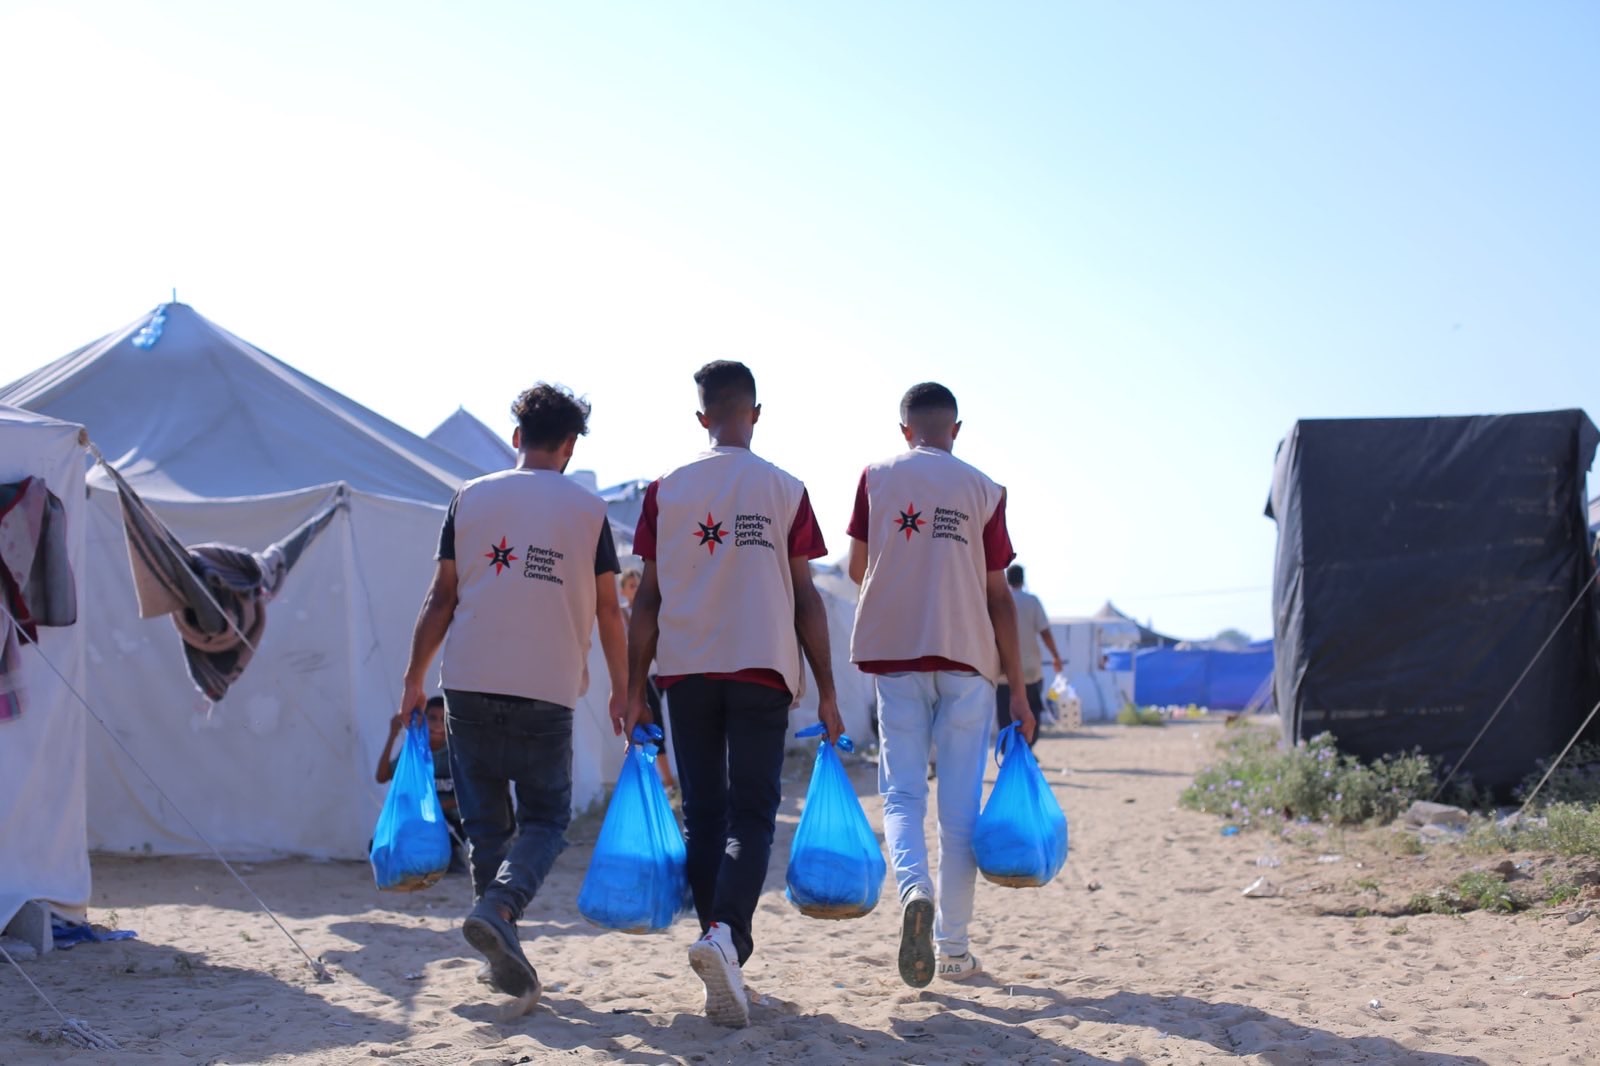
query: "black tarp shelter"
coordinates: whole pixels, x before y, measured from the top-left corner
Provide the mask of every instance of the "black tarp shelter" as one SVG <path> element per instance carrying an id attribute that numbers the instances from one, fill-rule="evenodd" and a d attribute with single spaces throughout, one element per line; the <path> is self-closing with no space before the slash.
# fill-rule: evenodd
<path id="1" fill-rule="evenodd" d="M 1584 484 L 1600 435 L 1582 410 L 1498 416 L 1300 421 L 1279 447 L 1267 513 L 1280 527 L 1273 591 L 1276 639 L 1275 694 L 1287 737 L 1293 741 L 1332 731 L 1343 750 L 1368 758 L 1419 747 L 1452 768 L 1531 662 L 1514 695 L 1460 769 L 1477 784 L 1504 792 L 1533 770 L 1536 760 L 1561 748 L 1599 697 L 1593 595 L 1561 619 L 1592 578 Z"/>

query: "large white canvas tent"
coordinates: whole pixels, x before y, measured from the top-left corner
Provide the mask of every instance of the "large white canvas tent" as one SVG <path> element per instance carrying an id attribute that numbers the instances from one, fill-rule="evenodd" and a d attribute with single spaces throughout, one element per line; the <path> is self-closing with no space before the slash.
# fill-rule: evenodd
<path id="1" fill-rule="evenodd" d="M 344 485 L 349 503 L 308 548 L 271 604 L 258 655 L 221 703 L 211 708 L 189 680 L 177 635 L 169 621 L 139 619 L 116 494 L 102 472 L 89 474 L 86 565 L 79 578 L 88 651 L 86 696 L 171 802 L 97 729 L 88 734 L 88 828 L 91 847 L 114 851 L 193 854 L 206 850 L 201 834 L 229 854 L 362 857 L 382 796 L 371 775 L 396 704 L 413 620 L 428 580 L 445 505 L 461 482 L 477 473 L 470 465 L 233 336 L 181 304 L 170 304 L 0 390 L 0 400 L 82 423 L 102 452 L 183 543 L 224 542 L 259 551 L 315 514 Z M 581 809 L 601 797 L 621 761 L 605 712 L 607 675 L 597 647 L 590 660 L 591 687 L 575 715 L 574 804 Z"/>
<path id="2" fill-rule="evenodd" d="M 38 645 L 22 647 L 21 715 L 0 723 L 0 929 L 4 928 L 28 899 L 43 899 L 69 906 L 82 906 L 89 901 L 90 871 L 87 853 L 84 742 L 86 714 L 69 689 L 85 684 L 86 644 L 82 625 L 40 629 Z M 80 573 L 84 559 L 84 449 L 80 443 L 81 427 L 0 405 L 0 483 L 13 483 L 29 477 L 41 478 L 62 502 L 67 522 L 67 555 L 72 568 Z"/>
<path id="3" fill-rule="evenodd" d="M 464 408 L 459 408 L 426 436 L 427 440 L 456 456 L 471 466 L 476 473 L 485 474 L 509 468 L 515 465 L 516 455 L 509 442 L 509 429 L 505 435 L 498 434 Z"/>

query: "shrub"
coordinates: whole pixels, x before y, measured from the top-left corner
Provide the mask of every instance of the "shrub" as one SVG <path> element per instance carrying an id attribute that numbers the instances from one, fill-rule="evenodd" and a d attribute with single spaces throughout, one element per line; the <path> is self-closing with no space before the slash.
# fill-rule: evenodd
<path id="1" fill-rule="evenodd" d="M 1141 708 L 1131 703 L 1124 703 L 1117 715 L 1116 720 L 1118 724 L 1128 726 L 1164 726 L 1166 722 L 1165 716 L 1158 710 L 1154 708 Z"/>
<path id="2" fill-rule="evenodd" d="M 1575 746 L 1539 792 L 1538 801 L 1547 804 L 1580 804 L 1590 806 L 1600 805 L 1600 743 L 1584 742 Z M 1554 754 L 1537 762 L 1538 769 L 1526 777 L 1516 790 L 1517 799 L 1525 799 L 1538 784 L 1554 758 Z"/>
<path id="3" fill-rule="evenodd" d="M 1419 753 L 1386 757 L 1369 764 L 1337 750 L 1333 736 L 1327 732 L 1289 749 L 1278 745 L 1274 731 L 1247 728 L 1227 735 L 1220 741 L 1221 761 L 1202 770 L 1181 796 L 1184 806 L 1237 820 L 1244 825 L 1263 818 L 1298 817 L 1338 824 L 1393 820 L 1415 800 L 1427 797 L 1435 783 L 1433 762 Z"/>

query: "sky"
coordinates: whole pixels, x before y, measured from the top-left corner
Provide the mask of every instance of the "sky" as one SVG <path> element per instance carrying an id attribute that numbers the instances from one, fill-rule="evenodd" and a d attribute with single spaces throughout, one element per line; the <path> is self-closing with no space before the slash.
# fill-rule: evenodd
<path id="1" fill-rule="evenodd" d="M 1600 6 L 1585 2 L 1241 3 L 532 4 L 0 2 L 0 381 L 8 381 L 137 317 L 170 297 L 414 431 L 425 433 L 460 405 L 507 432 L 513 395 L 536 380 L 561 381 L 592 400 L 595 415 L 575 461 L 605 484 L 658 475 L 702 446 L 691 373 L 709 358 L 740 358 L 754 369 L 764 407 L 756 450 L 803 478 L 836 552 L 862 465 L 899 450 L 897 399 L 912 382 L 938 379 L 956 392 L 965 422 L 957 452 L 1008 487 L 1011 532 L 1031 585 L 1054 615 L 1090 614 L 1107 599 L 1170 634 L 1201 638 L 1229 626 L 1268 636 L 1275 526 L 1262 515 L 1276 446 L 1297 419 L 1600 407 L 1600 71 Z"/>

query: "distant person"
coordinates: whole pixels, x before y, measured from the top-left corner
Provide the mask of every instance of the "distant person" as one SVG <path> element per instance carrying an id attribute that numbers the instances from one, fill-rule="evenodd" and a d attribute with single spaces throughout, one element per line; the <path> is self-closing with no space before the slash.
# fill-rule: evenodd
<path id="1" fill-rule="evenodd" d="M 661 711 L 662 703 L 654 663 L 651 663 L 645 698 L 652 720 L 663 730 L 662 753 L 667 750 L 667 722 Z M 619 583 L 624 618 L 631 626 L 631 607 L 638 590 L 642 576 L 641 570 L 630 567 L 623 571 Z M 669 790 L 675 790 L 677 786 L 670 764 L 670 760 L 666 758 L 657 758 L 654 763 L 664 787 Z"/>
<path id="2" fill-rule="evenodd" d="M 1043 697 L 1042 656 L 1040 648 L 1041 639 L 1051 652 L 1055 674 L 1063 673 L 1063 660 L 1057 648 L 1046 611 L 1038 598 L 1024 589 L 1024 567 L 1012 564 L 1005 573 L 1016 608 L 1021 660 L 1026 699 L 1037 720 L 1043 721 L 1047 711 Z M 996 713 L 999 727 L 1003 728 L 1011 721 L 1009 676 L 1002 675 L 996 689 Z"/>
<path id="3" fill-rule="evenodd" d="M 875 676 L 880 734 L 879 787 L 884 799 L 884 827 L 902 905 L 899 973 L 908 986 L 925 987 L 935 975 L 958 982 L 982 970 L 968 937 L 977 873 L 971 844 L 988 760 L 995 678 L 1001 673 L 1022 677 L 1015 606 L 1003 572 L 1014 557 L 1005 521 L 1005 489 L 951 453 L 961 427 L 954 395 L 942 384 L 924 383 L 909 388 L 901 402 L 901 430 L 910 450 L 867 467 L 860 478 L 850 525 L 850 577 L 861 585 L 851 656 L 861 670 Z M 937 894 L 930 871 L 924 831 L 931 745 L 938 750 L 938 816 L 940 855 Z M 1010 715 L 1031 743 L 1036 721 L 1020 687 L 1010 694 Z"/>
<path id="4" fill-rule="evenodd" d="M 741 363 L 718 360 L 696 371 L 700 424 L 709 434 L 711 448 L 648 486 L 633 546 L 645 563 L 629 629 L 629 715 L 646 721 L 650 662 L 657 659 L 672 726 L 686 832 L 688 877 L 703 936 L 688 949 L 689 963 L 705 985 L 705 1015 L 720 1026 L 743 1027 L 750 1021 L 742 969 L 754 951 L 752 920 L 767 876 L 779 802 L 790 707 L 802 683 L 802 648 L 816 678 L 820 719 L 833 739 L 842 733 L 831 667 L 827 618 L 809 563 L 827 552 L 803 483 L 750 451 L 760 411 L 753 374 Z"/>
<path id="5" fill-rule="evenodd" d="M 424 673 L 443 647 L 442 676 L 454 784 L 469 851 L 475 903 L 463 926 L 464 937 L 488 962 L 491 986 L 532 1006 L 542 991 L 538 975 L 521 948 L 516 924 L 562 852 L 571 811 L 573 710 L 583 690 L 591 630 L 597 625 L 612 683 L 610 714 L 619 736 L 626 716 L 626 643 L 615 575 L 620 570 L 603 500 L 563 475 L 580 436 L 586 433 L 590 408 L 564 388 L 541 383 L 521 394 L 513 406 L 517 467 L 469 481 L 455 494 L 442 527 L 435 575 L 417 619 L 400 712 L 421 704 Z M 506 801 L 508 786 L 516 795 L 514 815 Z"/>
<path id="6" fill-rule="evenodd" d="M 459 814 L 449 758 L 444 698 L 436 695 L 428 698 L 424 709 L 433 763 L 435 791 L 452 838 L 452 851 L 448 873 L 459 873 L 466 869 L 461 851 L 465 838 Z M 398 713 L 391 718 L 389 734 L 375 771 L 375 779 L 378 784 L 388 784 L 392 779 L 399 758 L 394 752 L 396 741 L 409 725 L 409 716 Z"/>

